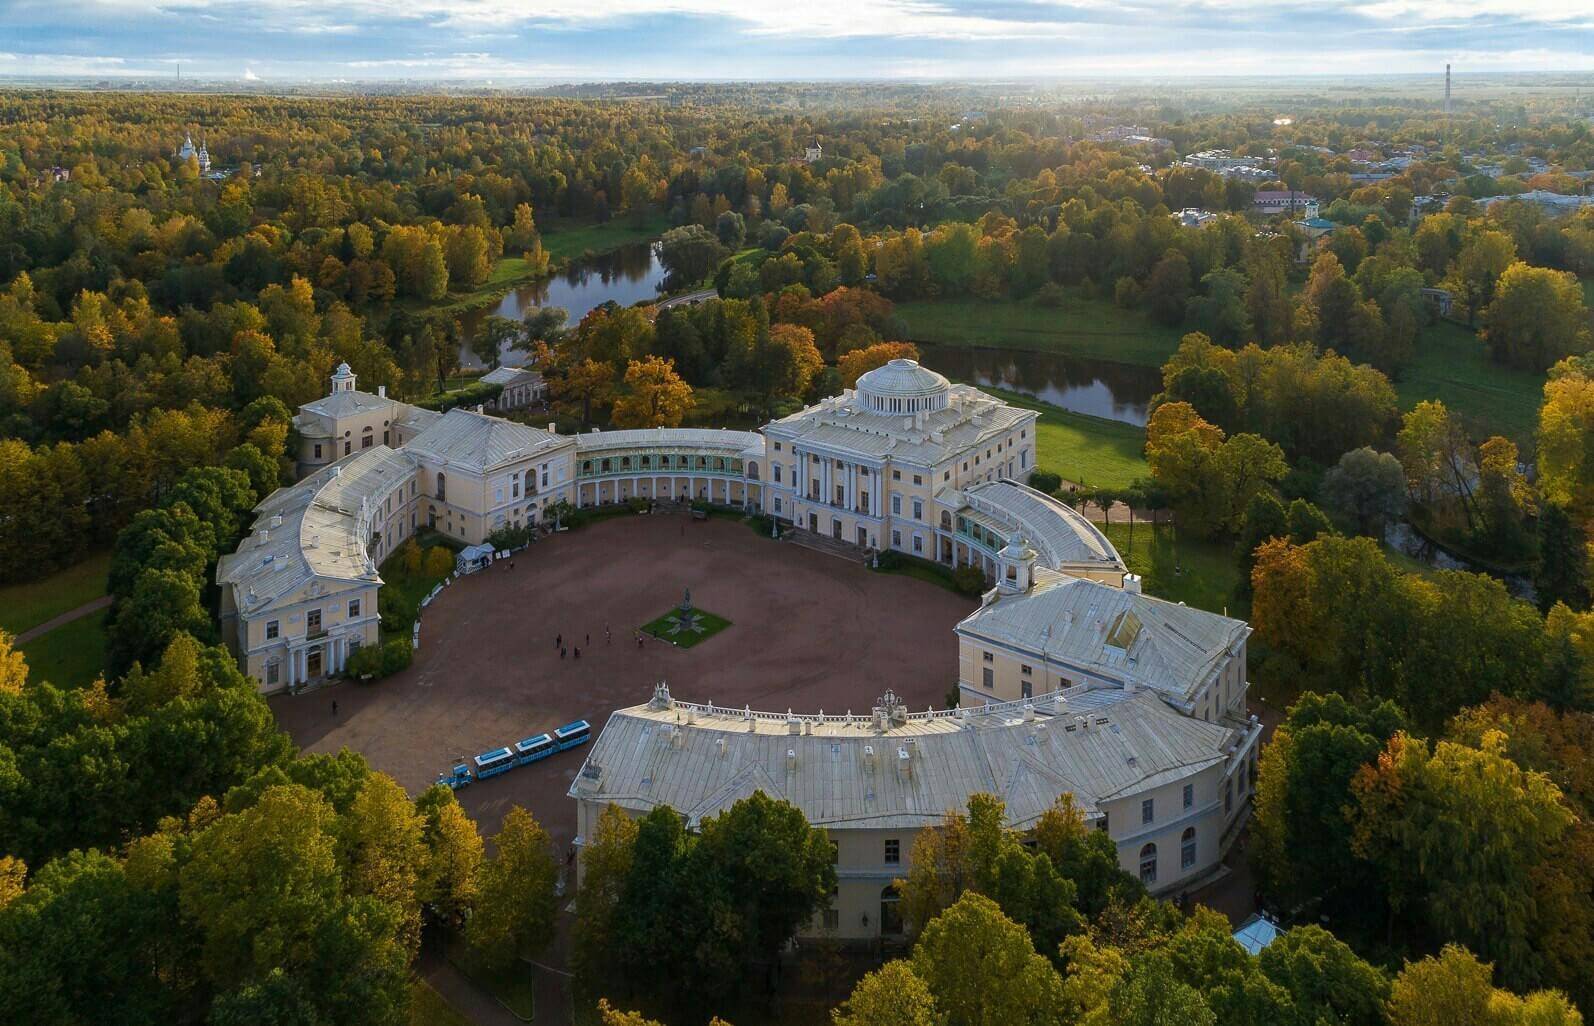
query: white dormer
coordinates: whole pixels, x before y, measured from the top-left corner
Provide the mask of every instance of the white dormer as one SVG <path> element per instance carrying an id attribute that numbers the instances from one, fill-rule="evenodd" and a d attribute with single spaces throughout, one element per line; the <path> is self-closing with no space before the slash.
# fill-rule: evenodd
<path id="1" fill-rule="evenodd" d="M 1022 594 L 1030 589 L 1037 555 L 1022 536 L 1015 536 L 998 553 L 998 579 L 997 586 L 1000 591 L 1011 594 Z"/>

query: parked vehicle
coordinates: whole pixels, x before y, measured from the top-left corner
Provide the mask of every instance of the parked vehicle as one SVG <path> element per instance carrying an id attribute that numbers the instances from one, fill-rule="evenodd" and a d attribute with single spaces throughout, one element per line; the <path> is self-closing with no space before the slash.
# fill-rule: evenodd
<path id="1" fill-rule="evenodd" d="M 439 774 L 436 782 L 447 786 L 452 790 L 458 790 L 473 783 L 474 779 L 467 764 L 459 764 L 454 766 L 448 774 Z"/>
<path id="2" fill-rule="evenodd" d="M 560 750 L 549 733 L 543 733 L 520 741 L 514 745 L 518 765 L 526 765 L 547 757 Z"/>
<path id="3" fill-rule="evenodd" d="M 514 752 L 507 747 L 493 750 L 474 757 L 475 776 L 478 781 L 507 772 L 518 765 Z"/>
<path id="4" fill-rule="evenodd" d="M 553 733 L 553 739 L 558 750 L 563 750 L 581 745 L 589 740 L 591 731 L 590 724 L 584 720 L 579 720 L 559 727 Z"/>

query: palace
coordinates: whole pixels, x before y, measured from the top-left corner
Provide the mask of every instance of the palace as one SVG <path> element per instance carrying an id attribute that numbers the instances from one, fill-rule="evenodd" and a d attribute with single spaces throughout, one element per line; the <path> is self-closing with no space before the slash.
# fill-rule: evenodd
<path id="1" fill-rule="evenodd" d="M 261 501 L 249 538 L 217 565 L 223 632 L 245 672 L 273 693 L 341 673 L 351 652 L 380 640 L 380 563 L 423 526 L 471 546 L 504 529 L 543 524 L 553 505 L 600 506 L 634 499 L 699 500 L 764 513 L 787 527 L 859 553 L 888 551 L 981 570 L 990 585 L 978 608 L 957 625 L 959 709 L 911 714 L 888 694 L 867 717 L 761 713 L 678 702 L 661 686 L 650 704 L 613 712 L 568 794 L 578 803 L 578 852 L 603 806 L 612 802 L 637 815 L 667 804 L 696 824 L 757 789 L 792 801 L 835 840 L 841 886 L 814 930 L 845 938 L 874 938 L 899 929 L 892 881 L 907 872 L 915 836 L 980 791 L 1003 797 L 1011 825 L 1022 830 L 1066 791 L 1118 847 L 1121 865 L 1159 893 L 1187 887 L 1214 871 L 1248 812 L 1261 727 L 1246 711 L 1246 624 L 1148 596 L 1103 532 L 1066 504 L 1024 484 L 1035 466 L 1037 416 L 903 359 L 861 375 L 857 387 L 753 431 L 669 428 L 563 434 L 468 408 L 438 413 L 359 389 L 348 365 L 336 368 L 328 395 L 302 406 L 295 420 L 300 480 Z M 503 374 L 499 410 L 535 401 L 542 379 Z"/>

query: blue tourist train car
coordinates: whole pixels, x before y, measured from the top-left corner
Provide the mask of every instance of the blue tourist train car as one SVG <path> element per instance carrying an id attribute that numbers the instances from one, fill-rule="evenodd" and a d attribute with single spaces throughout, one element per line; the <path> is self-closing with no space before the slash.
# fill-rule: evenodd
<path id="1" fill-rule="evenodd" d="M 467 764 L 458 764 L 447 774 L 439 774 L 436 782 L 447 786 L 452 790 L 458 790 L 471 784 L 474 780 Z"/>
<path id="2" fill-rule="evenodd" d="M 553 733 L 554 742 L 558 750 L 563 750 L 581 745 L 590 739 L 590 724 L 584 720 L 578 720 L 557 728 Z"/>
<path id="3" fill-rule="evenodd" d="M 477 756 L 474 760 L 476 768 L 475 775 L 477 780 L 483 780 L 515 768 L 518 764 L 514 752 L 507 747 L 490 751 Z"/>
<path id="4" fill-rule="evenodd" d="M 547 733 L 543 733 L 520 741 L 514 745 L 518 765 L 526 765 L 553 754 L 559 750 L 551 736 Z"/>

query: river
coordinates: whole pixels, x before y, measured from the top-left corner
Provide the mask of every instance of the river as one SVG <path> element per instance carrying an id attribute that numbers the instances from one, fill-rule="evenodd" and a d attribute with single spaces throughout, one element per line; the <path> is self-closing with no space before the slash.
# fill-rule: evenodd
<path id="1" fill-rule="evenodd" d="M 592 309 L 611 300 L 624 307 L 657 295 L 666 273 L 660 261 L 657 244 L 637 243 L 573 263 L 565 270 L 548 278 L 522 285 L 504 295 L 495 305 L 467 312 L 460 317 L 462 332 L 460 359 L 462 368 L 475 370 L 486 366 L 469 347 L 468 340 L 475 327 L 488 315 L 497 315 L 518 321 L 532 308 L 544 306 L 562 307 L 568 314 L 567 325 L 573 326 Z M 506 350 L 501 357 L 501 364 L 518 367 L 528 357 L 524 352 Z"/>
<path id="2" fill-rule="evenodd" d="M 955 380 L 1022 393 L 1066 410 L 1143 427 L 1146 423 L 1148 403 L 1162 385 L 1159 369 L 1040 351 L 919 344 L 922 364 Z"/>

